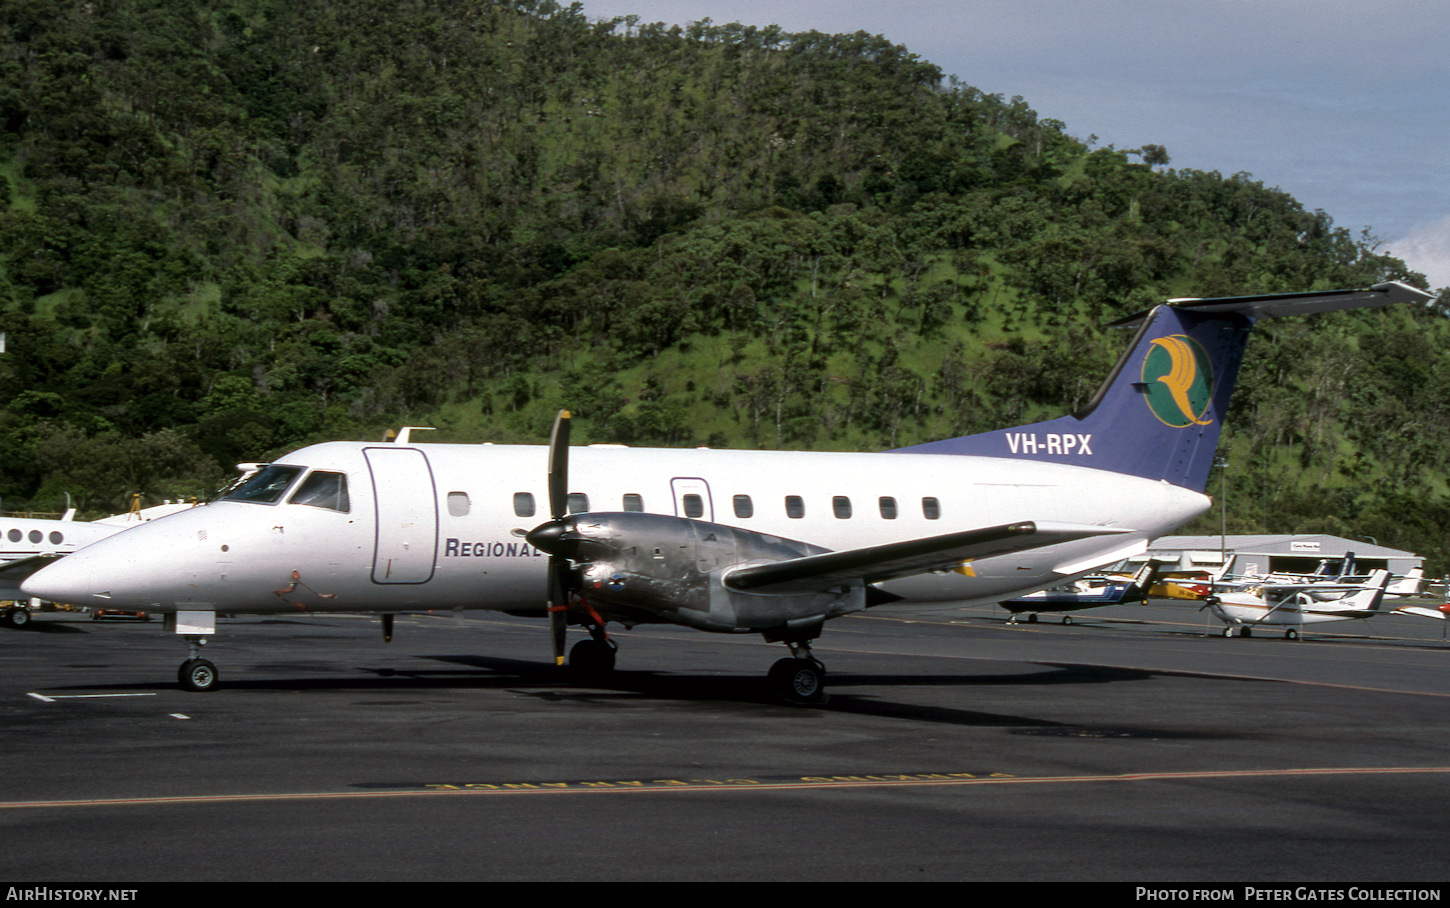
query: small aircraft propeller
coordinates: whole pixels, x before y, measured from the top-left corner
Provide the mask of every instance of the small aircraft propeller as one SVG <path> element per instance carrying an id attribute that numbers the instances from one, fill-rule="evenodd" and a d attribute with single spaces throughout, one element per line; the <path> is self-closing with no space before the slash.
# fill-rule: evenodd
<path id="1" fill-rule="evenodd" d="M 568 451 L 571 417 L 569 410 L 560 410 L 551 429 L 548 464 L 548 492 L 551 523 L 540 528 L 557 536 L 562 530 L 559 524 L 568 514 Z M 548 567 L 548 589 L 547 608 L 556 665 L 564 665 L 568 607 L 570 594 L 569 583 L 570 562 L 565 556 L 550 553 Z"/>

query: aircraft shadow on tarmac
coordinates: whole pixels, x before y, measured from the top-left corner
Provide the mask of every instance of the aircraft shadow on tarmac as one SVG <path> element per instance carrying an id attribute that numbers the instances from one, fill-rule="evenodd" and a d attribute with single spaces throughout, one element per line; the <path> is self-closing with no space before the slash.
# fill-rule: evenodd
<path id="1" fill-rule="evenodd" d="M 826 702 L 810 708 L 786 705 L 771 695 L 767 682 L 755 674 L 688 675 L 644 670 L 617 670 L 600 679 L 576 680 L 554 666 L 541 662 L 472 655 L 433 655 L 420 658 L 455 664 L 458 668 L 418 669 L 355 667 L 353 677 L 338 676 L 335 665 L 320 661 L 259 664 L 254 669 L 276 672 L 326 671 L 327 676 L 259 679 L 238 678 L 234 672 L 224 683 L 222 691 L 255 692 L 355 691 L 367 693 L 458 689 L 514 691 L 545 701 L 582 705 L 609 702 L 704 703 L 755 708 L 764 705 L 777 707 L 781 716 L 801 717 L 813 713 L 840 713 L 967 726 L 1015 728 L 1021 734 L 1086 737 L 1182 737 L 1165 729 L 1085 728 L 1037 718 L 888 700 L 872 694 L 845 693 L 841 689 L 864 685 L 877 689 L 966 689 L 984 687 L 1101 684 L 1152 680 L 1154 671 L 1074 664 L 1040 663 L 1047 670 L 1004 674 L 944 674 L 912 675 L 833 673 L 828 677 L 833 692 Z M 144 684 L 75 685 L 66 690 L 175 690 L 174 684 L 156 682 Z"/>

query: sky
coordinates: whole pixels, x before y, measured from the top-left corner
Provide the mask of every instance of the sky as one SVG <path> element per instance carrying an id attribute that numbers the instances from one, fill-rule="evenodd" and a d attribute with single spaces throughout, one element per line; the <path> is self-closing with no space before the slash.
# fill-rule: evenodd
<path id="1" fill-rule="evenodd" d="M 1127 150 L 1151 143 L 1166 146 L 1173 167 L 1251 175 L 1296 197 L 1307 210 L 1322 209 L 1357 238 L 1365 228 L 1389 251 L 1429 277 L 1432 288 L 1450 286 L 1450 52 L 1450 4 L 1441 0 L 883 0 L 582 0 L 586 15 L 595 20 L 635 15 L 643 22 L 779 25 L 787 31 L 866 32 L 883 35 L 969 85 L 1010 98 L 1020 94 L 1042 118 L 1062 120 L 1072 136 Z"/>

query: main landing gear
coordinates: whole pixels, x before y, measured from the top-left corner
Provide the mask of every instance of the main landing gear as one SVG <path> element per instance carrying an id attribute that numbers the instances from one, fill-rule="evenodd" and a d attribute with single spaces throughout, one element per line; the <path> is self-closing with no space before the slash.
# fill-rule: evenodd
<path id="1" fill-rule="evenodd" d="M 811 655 L 808 641 L 788 643 L 794 657 L 779 660 L 773 664 L 767 676 L 772 693 L 789 702 L 804 705 L 812 705 L 824 702 L 826 697 L 824 684 L 826 671 L 825 666 Z"/>
<path id="2" fill-rule="evenodd" d="M 618 645 L 603 635 L 601 630 L 600 636 L 578 642 L 570 650 L 568 664 L 570 671 L 577 679 L 593 679 L 608 674 L 614 670 Z"/>

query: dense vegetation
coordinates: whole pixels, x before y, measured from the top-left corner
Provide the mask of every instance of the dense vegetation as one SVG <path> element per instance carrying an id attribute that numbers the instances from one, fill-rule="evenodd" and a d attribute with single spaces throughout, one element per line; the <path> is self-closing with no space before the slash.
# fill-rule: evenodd
<path id="1" fill-rule="evenodd" d="M 240 461 L 265 459 L 312 440 L 379 436 L 387 425 L 435 424 L 439 441 L 540 441 L 557 406 L 576 410 L 580 442 L 876 450 L 1066 412 L 1089 397 L 1127 338 L 1098 326 L 1163 298 L 1364 286 L 1384 279 L 1424 280 L 1330 220 L 1248 176 L 1170 169 L 1165 149 L 1092 148 L 1018 99 L 982 94 L 883 38 L 699 23 L 685 30 L 624 20 L 591 22 L 578 4 L 432 0 L 2 0 L 0 10 L 0 325 L 0 495 L 6 508 L 56 509 L 67 492 L 92 511 L 119 508 L 128 492 L 204 495 Z M 1450 492 L 1443 475 L 1450 438 L 1450 326 L 1433 311 L 1381 311 L 1273 323 L 1252 345 L 1228 435 L 1230 531 L 1330 531 L 1415 549 L 1449 568 Z"/>

